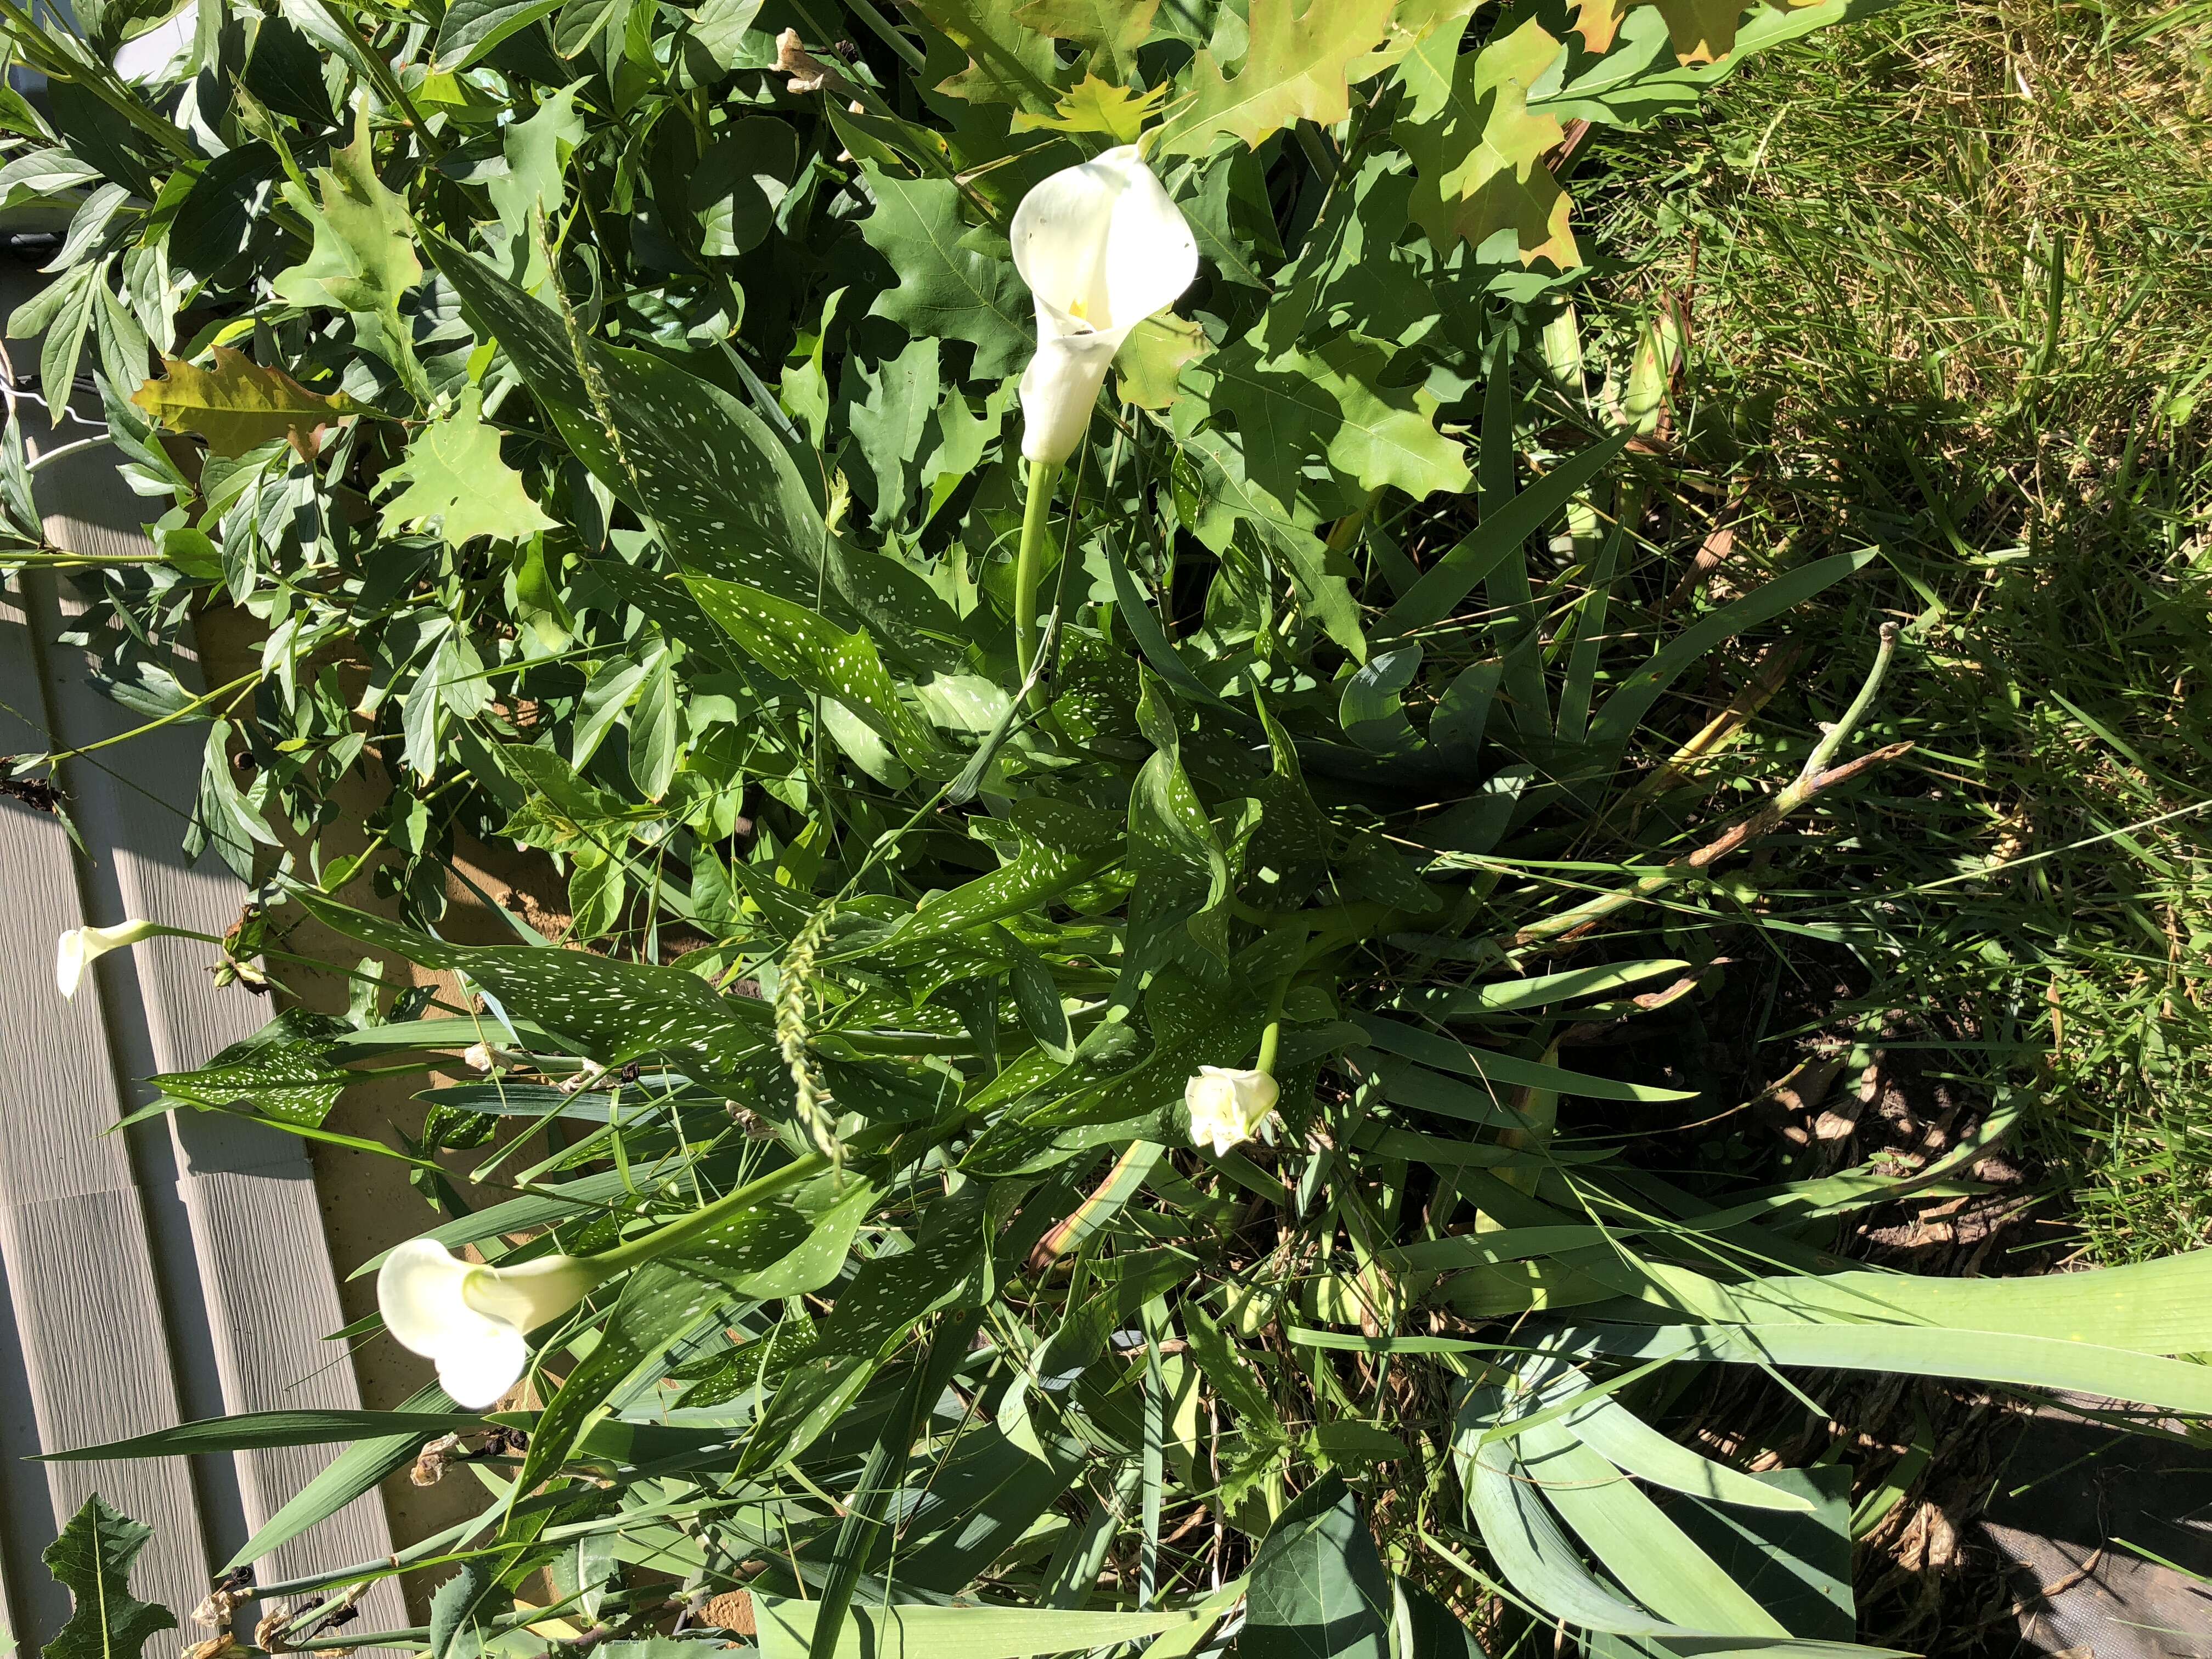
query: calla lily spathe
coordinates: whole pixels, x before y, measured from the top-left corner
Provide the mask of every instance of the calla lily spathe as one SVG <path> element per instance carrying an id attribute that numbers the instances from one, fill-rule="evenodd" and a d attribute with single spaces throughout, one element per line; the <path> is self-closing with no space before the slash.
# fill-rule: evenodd
<path id="1" fill-rule="evenodd" d="M 1207 1066 L 1188 1079 L 1184 1096 L 1193 1146 L 1210 1145 L 1218 1158 L 1251 1137 L 1274 1109 L 1280 1093 L 1274 1077 L 1265 1070 L 1243 1070 Z"/>
<path id="2" fill-rule="evenodd" d="M 135 917 L 111 927 L 83 927 L 61 933 L 58 944 L 56 977 L 58 988 L 65 998 L 74 999 L 88 963 L 112 950 L 127 947 L 164 931 L 158 924 Z"/>
<path id="3" fill-rule="evenodd" d="M 1024 422 L 1023 454 L 1032 462 L 1063 463 L 1081 441 L 1108 368 L 1128 334 L 1143 320 L 1169 307 L 1196 276 L 1199 256 L 1190 227 L 1133 144 L 1045 178 L 1022 198 L 1010 228 L 1013 261 L 1035 300 L 1039 347 L 1019 386 Z"/>
<path id="4" fill-rule="evenodd" d="M 566 1314 L 605 1276 L 592 1262 L 565 1255 L 547 1256 L 512 1267 L 488 1267 L 463 1261 L 435 1241 L 417 1238 L 399 1245 L 386 1256 L 378 1275 L 378 1303 L 386 1325 L 403 1346 L 434 1360 L 443 1389 L 465 1410 L 480 1410 L 492 1406 L 514 1386 L 528 1362 L 527 1333 Z"/>

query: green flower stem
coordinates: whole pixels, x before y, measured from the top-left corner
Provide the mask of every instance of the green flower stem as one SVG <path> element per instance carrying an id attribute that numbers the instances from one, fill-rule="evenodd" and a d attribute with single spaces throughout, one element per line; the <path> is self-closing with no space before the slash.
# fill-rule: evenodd
<path id="1" fill-rule="evenodd" d="M 1267 1023 L 1262 1033 L 1255 1069 L 1270 1076 L 1273 1076 L 1279 1054 L 1281 1025 L 1280 1013 L 1279 1010 Z"/>
<path id="2" fill-rule="evenodd" d="M 1033 672 L 1036 653 L 1037 593 L 1046 522 L 1061 465 L 1056 462 L 1031 462 L 1030 466 L 1026 506 L 1016 571 L 1015 625 L 1017 660 L 1023 683 L 1027 686 Z M 1042 687 L 1030 686 L 1024 699 L 1032 709 L 1042 709 L 1046 700 Z"/>
<path id="3" fill-rule="evenodd" d="M 740 1213 L 765 1203 L 829 1169 L 830 1161 L 818 1153 L 808 1153 L 647 1234 L 581 1259 L 599 1273 L 602 1281 L 658 1258 L 697 1237 Z"/>

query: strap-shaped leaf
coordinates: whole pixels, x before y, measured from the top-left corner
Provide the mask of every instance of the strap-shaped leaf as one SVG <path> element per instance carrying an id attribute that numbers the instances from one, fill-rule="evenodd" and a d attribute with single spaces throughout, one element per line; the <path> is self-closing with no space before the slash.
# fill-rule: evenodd
<path id="1" fill-rule="evenodd" d="M 1626 1358 L 1656 1358 L 1763 1365 L 1860 1370 L 1942 1376 L 2070 1391 L 2196 1414 L 2212 1414 L 2212 1366 L 2084 1342 L 2001 1332 L 1850 1323 L 1669 1326 L 1657 1328 L 1604 1325 L 1574 1326 L 1563 1334 L 1561 1352 L 1579 1355 L 1600 1353 Z"/>
<path id="2" fill-rule="evenodd" d="M 1617 753 L 1627 742 L 1651 706 L 1678 676 L 1715 647 L 1743 631 L 1804 603 L 1838 580 L 1856 573 L 1878 556 L 1875 549 L 1820 558 L 1785 574 L 1692 623 L 1640 667 L 1626 678 L 1595 712 L 1589 726 L 1590 744 L 1601 752 Z"/>
<path id="3" fill-rule="evenodd" d="M 702 979 L 679 968 L 621 962 L 575 951 L 513 946 L 456 945 L 351 908 L 306 888 L 294 888 L 290 896 L 317 920 L 343 935 L 422 965 L 462 971 L 510 1012 L 579 1044 L 584 1054 L 605 1065 L 664 1054 L 699 1062 L 716 1071 L 730 1071 L 758 1050 L 773 1017 L 761 1002 L 720 995 Z"/>
<path id="4" fill-rule="evenodd" d="M 1437 623 L 1450 614 L 1475 586 L 1507 560 L 1520 557 L 1522 542 L 1565 507 L 1626 447 L 1631 434 L 1622 432 L 1586 448 L 1561 463 L 1480 523 L 1424 574 L 1374 629 L 1376 638 L 1401 636 Z"/>
<path id="5" fill-rule="evenodd" d="M 40 1455 L 40 1461 L 65 1462 L 173 1456 L 356 1441 L 369 1437 L 410 1436 L 423 1439 L 483 1425 L 483 1413 L 322 1409 L 263 1412 L 198 1420 L 128 1439 Z"/>
<path id="6" fill-rule="evenodd" d="M 1433 1068 L 1474 1076 L 1494 1085 L 1536 1088 L 1597 1099 L 1631 1101 L 1671 1101 L 1694 1098 L 1694 1093 L 1601 1078 L 1485 1049 L 1475 1049 L 1443 1036 L 1374 1015 L 1363 1015 L 1358 1020 L 1375 1046 Z"/>

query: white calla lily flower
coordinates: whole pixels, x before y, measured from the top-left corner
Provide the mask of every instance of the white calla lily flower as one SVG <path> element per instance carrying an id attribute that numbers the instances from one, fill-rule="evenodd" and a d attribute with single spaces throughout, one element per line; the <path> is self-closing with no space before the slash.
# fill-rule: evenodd
<path id="1" fill-rule="evenodd" d="M 1253 1136 L 1277 1104 L 1280 1091 L 1275 1079 L 1267 1072 L 1206 1066 L 1188 1080 L 1184 1097 L 1193 1146 L 1211 1145 L 1217 1158 Z"/>
<path id="2" fill-rule="evenodd" d="M 110 927 L 84 927 L 62 933 L 58 944 L 56 977 L 58 988 L 65 998 L 73 999 L 79 988 L 87 964 L 109 951 L 134 945 L 143 939 L 167 931 L 156 923 L 135 917 Z"/>
<path id="3" fill-rule="evenodd" d="M 1139 324 L 1170 306 L 1197 275 L 1198 254 L 1192 229 L 1134 146 L 1127 144 L 1048 177 L 1025 194 L 1009 228 L 1013 261 L 1035 300 L 1039 347 L 1019 386 L 1024 423 L 1023 454 L 1032 462 L 1063 463 L 1080 442 L 1107 371 L 1121 344 Z"/>
<path id="4" fill-rule="evenodd" d="M 417 1238 L 401 1244 L 387 1255 L 378 1276 L 379 1308 L 389 1331 L 405 1348 L 434 1360 L 443 1389 L 465 1410 L 487 1409 L 508 1391 L 523 1373 L 530 1354 L 526 1334 L 566 1314 L 606 1275 L 592 1261 L 565 1255 L 547 1256 L 509 1268 L 467 1262 L 435 1241 Z"/>

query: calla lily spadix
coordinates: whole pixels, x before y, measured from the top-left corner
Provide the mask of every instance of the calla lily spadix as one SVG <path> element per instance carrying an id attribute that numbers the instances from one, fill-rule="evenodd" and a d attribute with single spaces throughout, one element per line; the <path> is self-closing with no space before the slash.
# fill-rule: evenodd
<path id="1" fill-rule="evenodd" d="M 507 1268 L 464 1261 L 434 1240 L 417 1238 L 401 1244 L 387 1255 L 378 1274 L 378 1304 L 386 1326 L 402 1346 L 435 1362 L 441 1384 L 459 1406 L 470 1411 L 488 1408 L 514 1387 L 528 1362 L 527 1333 L 568 1313 L 605 1276 L 604 1269 L 587 1259 L 554 1255 Z"/>
<path id="2" fill-rule="evenodd" d="M 1279 1085 L 1268 1070 L 1245 1070 L 1206 1066 L 1186 1083 L 1185 1101 L 1193 1146 L 1210 1145 L 1218 1158 L 1253 1136 L 1276 1106 L 1279 1095 Z"/>
<path id="3" fill-rule="evenodd" d="M 58 988 L 65 998 L 74 999 L 88 963 L 113 950 L 127 947 L 145 939 L 173 931 L 144 919 L 132 918 L 110 927 L 82 927 L 63 933 L 58 942 L 56 975 Z"/>
<path id="4" fill-rule="evenodd" d="M 1030 462 L 1063 463 L 1080 442 L 1112 359 L 1136 325 L 1173 304 L 1196 276 L 1199 255 L 1190 227 L 1133 145 L 1128 144 L 1049 176 L 1024 195 L 1009 230 L 1015 266 L 1033 293 L 1038 331 L 1038 349 L 1019 386 L 1024 424 L 1023 453 Z"/>

